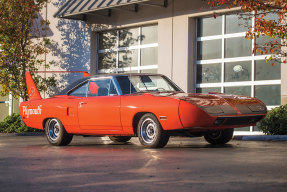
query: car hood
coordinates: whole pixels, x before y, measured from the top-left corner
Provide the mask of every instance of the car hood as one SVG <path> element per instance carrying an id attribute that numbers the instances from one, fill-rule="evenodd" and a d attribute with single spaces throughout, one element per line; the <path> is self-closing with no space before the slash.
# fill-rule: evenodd
<path id="1" fill-rule="evenodd" d="M 242 96 L 225 94 L 216 93 L 214 94 L 209 94 L 189 93 L 150 93 L 151 95 L 165 97 L 170 97 L 176 99 L 182 100 L 196 105 L 203 106 L 224 105 L 228 105 L 233 104 L 231 105 L 246 104 L 256 104 L 258 103 L 263 104 L 259 99 L 246 96 Z"/>
<path id="2" fill-rule="evenodd" d="M 258 99 L 246 96 L 242 96 L 226 94 L 216 93 L 209 94 L 189 93 L 150 93 L 155 96 L 168 97 L 176 99 L 187 102 L 194 105 L 211 114 L 218 114 L 222 112 L 226 115 L 245 114 L 259 114 L 266 113 L 267 109 L 264 103 Z"/>

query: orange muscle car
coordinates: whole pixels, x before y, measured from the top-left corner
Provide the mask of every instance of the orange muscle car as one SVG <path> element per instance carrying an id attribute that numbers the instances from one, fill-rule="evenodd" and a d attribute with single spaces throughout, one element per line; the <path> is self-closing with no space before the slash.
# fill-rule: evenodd
<path id="1" fill-rule="evenodd" d="M 224 144 L 232 139 L 234 128 L 256 125 L 256 123 L 264 118 L 267 112 L 265 104 L 259 100 L 251 97 L 214 93 L 204 94 L 184 93 L 181 89 L 165 76 L 157 74 L 122 74 L 90 76 L 80 79 L 73 83 L 59 94 L 51 98 L 46 99 L 42 99 L 29 72 L 27 72 L 26 76 L 29 100 L 21 103 L 19 111 L 23 122 L 28 126 L 38 129 L 44 129 L 48 140 L 53 145 L 68 145 L 71 141 L 74 135 L 86 135 L 109 136 L 112 141 L 123 142 L 130 140 L 132 136 L 137 136 L 139 140 L 145 147 L 152 148 L 165 147 L 171 135 L 186 136 L 203 136 L 210 144 Z"/>

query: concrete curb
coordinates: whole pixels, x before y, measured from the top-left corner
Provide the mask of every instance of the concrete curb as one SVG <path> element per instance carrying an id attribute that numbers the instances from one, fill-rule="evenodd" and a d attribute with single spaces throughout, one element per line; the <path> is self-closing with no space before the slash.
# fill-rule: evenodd
<path id="1" fill-rule="evenodd" d="M 247 136 L 234 136 L 233 140 L 234 139 L 235 140 L 252 141 L 287 141 L 287 135 L 254 135 L 250 136 L 251 135 Z"/>
<path id="2" fill-rule="evenodd" d="M 0 137 L 6 137 L 21 136 L 43 136 L 46 134 L 43 132 L 29 132 L 25 133 L 0 133 Z"/>

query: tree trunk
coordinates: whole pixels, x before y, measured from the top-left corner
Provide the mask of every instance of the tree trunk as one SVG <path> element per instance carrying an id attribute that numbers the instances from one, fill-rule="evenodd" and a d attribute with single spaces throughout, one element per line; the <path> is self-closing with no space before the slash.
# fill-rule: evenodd
<path id="1" fill-rule="evenodd" d="M 26 67 L 25 63 L 22 63 L 22 80 L 24 91 L 23 91 L 21 96 L 23 99 L 23 101 L 28 101 L 27 87 L 25 74 L 26 72 Z"/>

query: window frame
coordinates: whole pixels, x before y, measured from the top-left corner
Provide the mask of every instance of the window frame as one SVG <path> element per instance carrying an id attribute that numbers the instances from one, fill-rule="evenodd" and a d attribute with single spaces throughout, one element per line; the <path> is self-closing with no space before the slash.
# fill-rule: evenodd
<path id="1" fill-rule="evenodd" d="M 115 81 L 114 77 L 93 77 L 95 78 L 91 78 L 86 80 L 82 82 L 81 82 L 72 89 L 69 91 L 67 95 L 69 96 L 73 96 L 74 95 L 69 95 L 71 94 L 76 90 L 85 84 L 88 84 L 84 98 L 92 97 L 93 96 L 88 96 L 88 88 L 90 81 L 97 80 L 105 79 L 109 79 L 111 83 L 113 83 L 116 90 L 117 94 L 110 94 L 110 90 L 111 84 L 109 86 L 109 94 L 106 96 L 117 96 L 121 95 L 121 90 L 120 92 L 119 87 Z M 80 96 L 74 96 L 76 97 L 82 97 Z M 93 97 L 97 97 L 99 96 L 95 96 Z"/>
<path id="2" fill-rule="evenodd" d="M 88 84 L 89 83 L 89 79 L 86 80 L 82 82 L 81 82 L 73 88 L 72 89 L 68 91 L 67 96 L 76 97 L 82 97 L 80 96 L 75 96 L 71 95 L 73 92 L 85 84 Z M 86 92 L 86 96 L 84 97 L 87 97 L 87 89 Z"/>
<path id="3" fill-rule="evenodd" d="M 158 50 L 158 42 L 155 43 L 143 44 L 141 38 L 138 39 L 138 42 L 131 46 L 125 47 L 120 47 L 120 31 L 126 29 L 132 29 L 137 28 L 139 37 L 143 36 L 142 35 L 142 29 L 143 27 L 154 26 L 158 27 L 157 23 L 153 24 L 145 25 L 134 27 L 125 28 L 102 31 L 97 32 L 97 64 L 96 69 L 97 73 L 114 73 L 118 74 L 119 73 L 123 73 L 131 71 L 135 71 L 139 73 L 143 70 L 158 69 L 158 60 L 153 64 L 142 66 L 141 63 L 141 51 L 146 48 L 157 48 Z M 120 60 L 119 56 L 120 52 L 124 51 L 128 51 L 131 50 L 137 50 L 137 66 L 129 67 L 119 68 L 119 60 Z M 112 30 L 116 31 L 117 36 L 116 39 L 116 46 L 115 48 L 107 49 L 100 49 L 100 44 L 99 46 L 100 38 L 100 33 L 110 31 L 114 31 Z M 114 69 L 99 69 L 99 54 L 103 54 L 111 52 L 115 52 L 116 56 L 116 60 L 115 67 Z"/>
<path id="4" fill-rule="evenodd" d="M 197 79 L 197 65 L 205 65 L 212 64 L 221 63 L 221 82 L 217 83 L 200 83 L 196 82 L 196 88 L 211 88 L 213 87 L 220 88 L 222 93 L 224 93 L 224 88 L 226 87 L 247 86 L 251 86 L 251 97 L 255 97 L 255 85 L 281 85 L 281 78 L 276 80 L 255 80 L 255 62 L 259 60 L 265 60 L 266 57 L 270 57 L 270 54 L 264 55 L 258 55 L 252 52 L 252 56 L 235 57 L 229 58 L 225 58 L 225 40 L 229 38 L 245 37 L 246 32 L 233 33 L 225 33 L 226 21 L 226 15 L 222 15 L 222 35 L 215 35 L 199 37 L 197 29 L 198 25 L 198 17 L 196 20 L 196 43 L 211 40 L 221 40 L 222 42 L 221 50 L 222 55 L 220 59 L 213 59 L 199 60 L 198 61 L 196 57 L 195 75 Z M 251 61 L 251 81 L 247 81 L 225 82 L 225 63 L 240 62 L 245 61 Z M 253 51 L 255 43 L 256 39 L 252 39 L 251 48 Z M 267 106 L 268 110 L 279 106 L 277 105 L 271 106 Z M 255 19 L 253 16 L 252 22 L 252 26 L 256 25 L 255 24 Z"/>
<path id="5" fill-rule="evenodd" d="M 196 64 L 194 66 L 195 71 L 196 83 L 195 89 L 197 90 L 201 88 L 216 88 L 216 89 L 220 88 L 221 92 L 224 93 L 224 89 L 229 87 L 233 87 L 250 86 L 251 88 L 251 97 L 255 97 L 255 86 L 262 85 L 281 85 L 281 81 L 282 77 L 280 79 L 266 80 L 256 80 L 255 77 L 256 76 L 255 65 L 256 61 L 263 60 L 267 57 L 272 56 L 269 54 L 264 55 L 260 55 L 253 53 L 249 56 L 225 58 L 225 49 L 226 45 L 225 43 L 227 38 L 245 37 L 246 33 L 247 32 L 226 33 L 226 15 L 222 15 L 222 34 L 218 35 L 203 36 L 203 37 L 198 36 L 198 23 L 200 18 L 196 18 L 195 30 L 196 40 L 195 39 L 196 45 L 200 42 L 212 40 L 221 40 L 221 52 L 222 54 L 220 59 L 214 59 L 198 60 L 196 57 Z M 248 81 L 225 82 L 225 63 L 241 62 L 244 61 L 251 61 L 251 79 L 252 80 Z M 204 65 L 215 64 L 217 63 L 221 63 L 221 82 L 215 83 L 197 83 L 197 65 Z M 249 131 L 238 131 L 238 133 L 243 134 L 251 134 L 253 133 L 258 134 L 258 130 L 255 130 L 256 126 L 251 126 Z M 251 46 L 251 50 L 254 50 L 255 43 L 256 39 L 252 39 Z M 275 107 L 278 107 L 278 105 L 268 105 L 266 109 L 270 110 Z M 251 22 L 253 27 L 255 24 L 255 19 L 254 16 Z M 196 56 L 197 58 L 198 53 L 198 49 L 196 48 Z"/>

